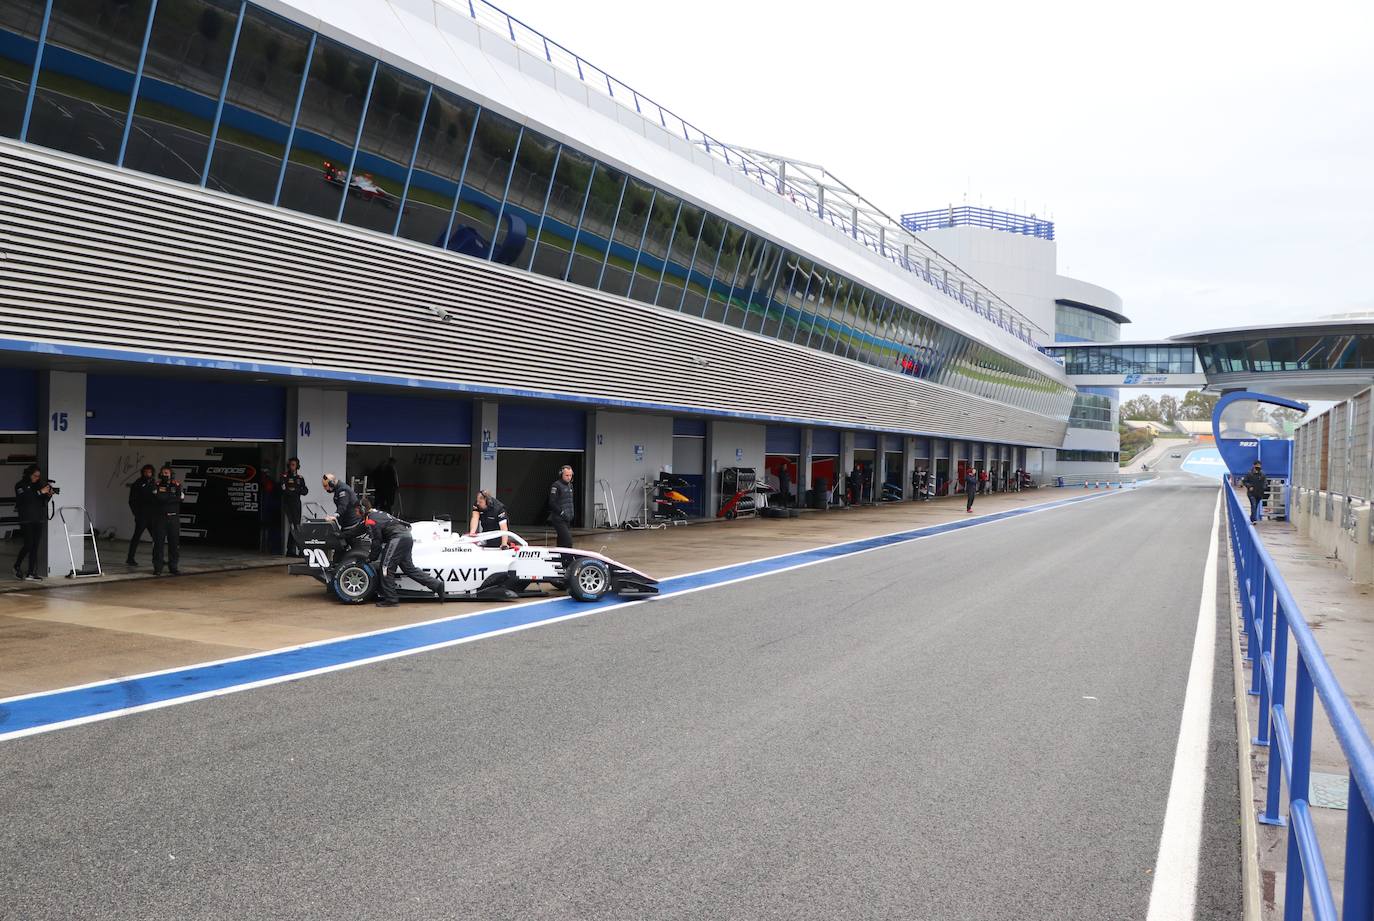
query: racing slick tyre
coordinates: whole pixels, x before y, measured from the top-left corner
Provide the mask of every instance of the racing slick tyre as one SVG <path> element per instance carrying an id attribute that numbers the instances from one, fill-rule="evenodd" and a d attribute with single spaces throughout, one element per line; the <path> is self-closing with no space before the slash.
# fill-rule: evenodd
<path id="1" fill-rule="evenodd" d="M 599 560 L 589 559 L 580 559 L 573 567 L 569 575 L 568 586 L 569 594 L 576 600 L 587 602 L 597 601 L 612 589 L 609 566 Z"/>
<path id="2" fill-rule="evenodd" d="M 342 602 L 350 604 L 362 604 L 372 599 L 376 592 L 378 575 L 376 571 L 366 559 L 359 556 L 352 556 L 343 561 L 336 569 L 331 585 L 335 594 Z"/>

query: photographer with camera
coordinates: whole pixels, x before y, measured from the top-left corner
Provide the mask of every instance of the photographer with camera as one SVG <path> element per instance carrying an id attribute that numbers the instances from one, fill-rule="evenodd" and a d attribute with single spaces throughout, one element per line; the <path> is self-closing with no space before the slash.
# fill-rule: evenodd
<path id="1" fill-rule="evenodd" d="M 44 478 L 38 465 L 32 464 L 25 468 L 20 480 L 15 484 L 16 508 L 23 544 L 15 562 L 14 571 L 16 579 L 41 582 L 42 578 L 37 574 L 39 551 L 48 518 L 47 506 L 52 496 L 60 492 L 52 482 Z M 27 574 L 23 569 L 27 560 Z"/>
<path id="2" fill-rule="evenodd" d="M 180 507 L 186 496 L 180 481 L 174 478 L 172 467 L 165 465 L 161 468 L 153 491 L 152 504 L 153 566 L 155 575 L 160 575 L 166 561 L 170 574 L 177 575 L 179 571 Z"/>

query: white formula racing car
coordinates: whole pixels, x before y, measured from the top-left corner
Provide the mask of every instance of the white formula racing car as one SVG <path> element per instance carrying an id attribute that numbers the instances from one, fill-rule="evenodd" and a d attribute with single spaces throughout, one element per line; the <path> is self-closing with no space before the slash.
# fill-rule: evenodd
<path id="1" fill-rule="evenodd" d="M 542 591 L 531 591 L 530 586 L 542 584 L 561 590 L 582 601 L 595 601 L 607 594 L 648 595 L 658 593 L 656 579 L 597 553 L 577 549 L 533 547 L 514 532 L 506 532 L 512 549 L 484 546 L 484 541 L 502 536 L 498 531 L 471 536 L 452 533 L 450 520 L 436 520 L 412 523 L 413 551 L 411 556 L 417 567 L 445 582 L 447 598 L 497 600 L 540 595 Z M 377 564 L 368 561 L 370 546 L 364 538 L 350 544 L 335 521 L 311 520 L 303 522 L 296 532 L 306 561 L 289 565 L 290 575 L 310 575 L 325 585 L 344 603 L 359 604 L 372 600 L 377 593 L 379 574 Z M 408 577 L 397 575 L 397 594 L 399 599 L 433 599 L 437 596 Z"/>

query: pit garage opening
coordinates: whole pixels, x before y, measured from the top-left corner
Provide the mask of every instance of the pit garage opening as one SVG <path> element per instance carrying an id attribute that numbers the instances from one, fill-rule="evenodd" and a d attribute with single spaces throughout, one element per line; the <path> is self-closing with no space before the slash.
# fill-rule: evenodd
<path id="1" fill-rule="evenodd" d="M 411 521 L 423 521 L 445 514 L 465 529 L 472 500 L 470 483 L 472 466 L 473 405 L 471 399 L 418 397 L 391 393 L 350 392 L 348 396 L 348 418 L 346 460 L 347 477 L 352 481 L 365 480 L 368 490 L 374 490 L 389 475 L 383 470 L 393 458 L 399 489 L 391 504 L 393 514 Z M 313 495 L 321 471 L 307 471 Z"/>

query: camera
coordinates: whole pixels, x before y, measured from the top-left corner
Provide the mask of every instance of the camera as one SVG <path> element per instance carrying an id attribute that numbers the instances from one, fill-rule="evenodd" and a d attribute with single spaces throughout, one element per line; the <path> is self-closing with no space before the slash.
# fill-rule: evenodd
<path id="1" fill-rule="evenodd" d="M 53 480 L 46 480 L 45 485 L 51 489 L 51 494 L 55 496 L 60 494 L 61 490 Z"/>

